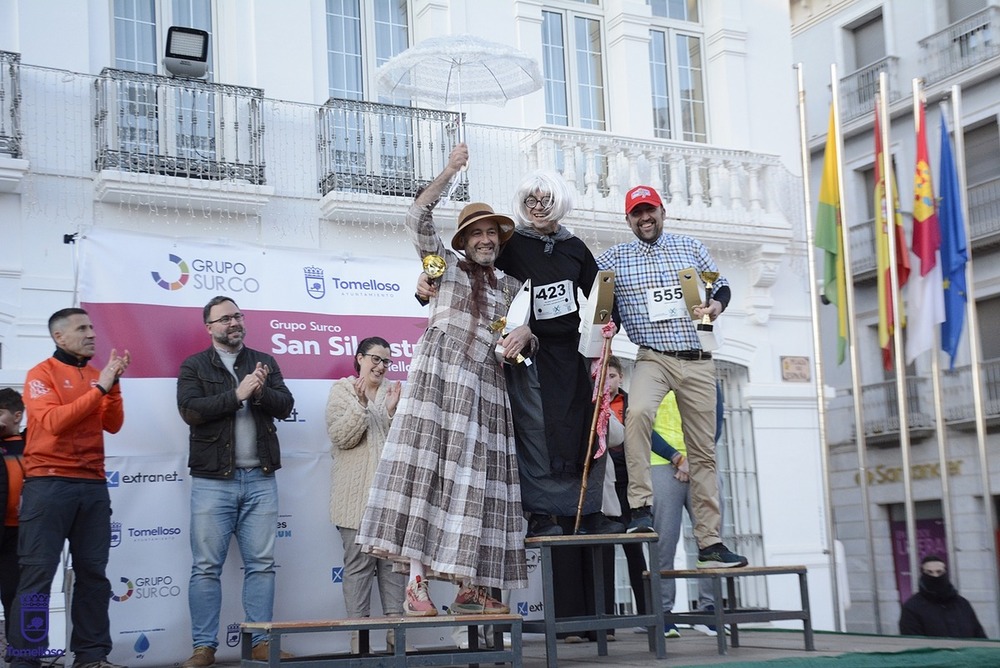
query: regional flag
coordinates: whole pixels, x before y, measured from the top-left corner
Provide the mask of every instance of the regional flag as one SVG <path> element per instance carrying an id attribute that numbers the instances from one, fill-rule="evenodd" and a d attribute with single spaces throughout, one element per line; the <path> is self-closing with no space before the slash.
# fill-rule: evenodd
<path id="1" fill-rule="evenodd" d="M 834 110 L 831 104 L 828 130 L 820 188 L 815 238 L 815 245 L 823 250 L 823 271 L 822 298 L 824 303 L 836 305 L 838 329 L 837 363 L 841 365 L 844 361 L 848 339 L 846 293 L 846 277 L 844 261 L 842 225 L 838 182 L 840 169 L 836 143 Z"/>
<path id="2" fill-rule="evenodd" d="M 902 217 L 899 212 L 898 191 L 891 168 L 888 175 L 883 174 L 883 153 L 878 106 L 875 112 L 875 189 L 874 196 L 878 305 L 878 332 L 879 346 L 882 350 L 883 366 L 889 372 L 893 367 L 893 336 L 896 330 L 897 316 L 896 300 L 891 293 L 891 282 L 889 272 L 889 257 L 888 224 L 894 226 L 898 282 L 900 289 L 905 284 L 909 274 L 909 252 L 906 246 Z M 898 304 L 898 321 L 900 329 L 906 325 L 902 303 Z"/>
<path id="3" fill-rule="evenodd" d="M 920 264 L 920 270 L 909 285 L 909 317 L 907 325 L 907 342 L 906 359 L 909 364 L 923 352 L 934 349 L 935 326 L 945 321 L 943 286 L 940 259 L 941 235 L 933 192 L 929 163 L 925 122 L 925 110 L 922 101 L 917 107 L 915 116 L 916 136 L 916 162 L 914 182 L 912 249 Z"/>
<path id="4" fill-rule="evenodd" d="M 967 296 L 966 289 L 966 265 L 968 255 L 964 221 L 962 213 L 957 171 L 954 163 L 946 120 L 943 113 L 940 120 L 941 135 L 941 161 L 939 179 L 940 202 L 939 207 L 941 242 L 941 259 L 944 293 L 945 319 L 941 326 L 941 340 L 942 350 L 950 355 L 950 368 L 953 369 L 964 321 Z"/>

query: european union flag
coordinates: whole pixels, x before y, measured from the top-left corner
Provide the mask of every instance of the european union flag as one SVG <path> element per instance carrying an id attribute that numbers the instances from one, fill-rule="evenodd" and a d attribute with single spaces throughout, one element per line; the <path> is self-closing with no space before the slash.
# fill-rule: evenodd
<path id="1" fill-rule="evenodd" d="M 942 350 L 950 355 L 950 368 L 954 370 L 954 362 L 964 322 L 967 296 L 965 271 L 968 254 L 957 173 L 953 158 L 946 121 L 942 113 L 940 122 L 941 130 L 940 170 L 938 191 L 940 199 L 938 214 L 941 232 L 941 247 L 942 275 L 944 286 L 945 319 L 941 326 L 941 340 Z"/>

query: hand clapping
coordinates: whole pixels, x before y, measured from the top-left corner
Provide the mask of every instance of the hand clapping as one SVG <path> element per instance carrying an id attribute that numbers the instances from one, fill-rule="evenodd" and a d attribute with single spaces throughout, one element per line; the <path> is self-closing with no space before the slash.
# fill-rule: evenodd
<path id="1" fill-rule="evenodd" d="M 129 365 L 131 359 L 129 351 L 127 349 L 122 356 L 119 356 L 116 349 L 112 349 L 107 363 L 100 373 L 98 380 L 98 384 L 106 391 L 110 391 L 115 382 L 121 377 Z"/>

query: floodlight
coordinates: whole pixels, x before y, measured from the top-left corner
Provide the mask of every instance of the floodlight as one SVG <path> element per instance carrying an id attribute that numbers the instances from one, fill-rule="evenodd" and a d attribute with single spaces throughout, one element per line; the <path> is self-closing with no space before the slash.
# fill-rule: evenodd
<path id="1" fill-rule="evenodd" d="M 188 27 L 172 26 L 168 30 L 166 44 L 166 52 L 163 63 L 165 67 L 172 75 L 193 78 L 202 78 L 207 74 L 208 62 L 209 33 L 203 30 Z"/>

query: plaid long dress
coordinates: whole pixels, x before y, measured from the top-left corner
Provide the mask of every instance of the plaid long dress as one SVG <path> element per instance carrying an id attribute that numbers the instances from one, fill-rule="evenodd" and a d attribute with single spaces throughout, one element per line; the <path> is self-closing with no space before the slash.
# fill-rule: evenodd
<path id="1" fill-rule="evenodd" d="M 508 589 L 527 587 L 519 481 L 511 417 L 503 373 L 494 356 L 496 337 L 487 326 L 506 311 L 521 282 L 498 272 L 498 288 L 486 286 L 487 308 L 479 319 L 471 315 L 472 281 L 451 256 L 446 272 L 439 280 L 437 297 L 431 301 L 428 328 L 422 335 L 375 476 L 357 538 L 364 550 L 402 562 L 420 561 L 429 577 Z M 420 256 L 447 254 L 435 228 L 429 207 L 412 206 L 407 215 L 407 226 Z"/>

